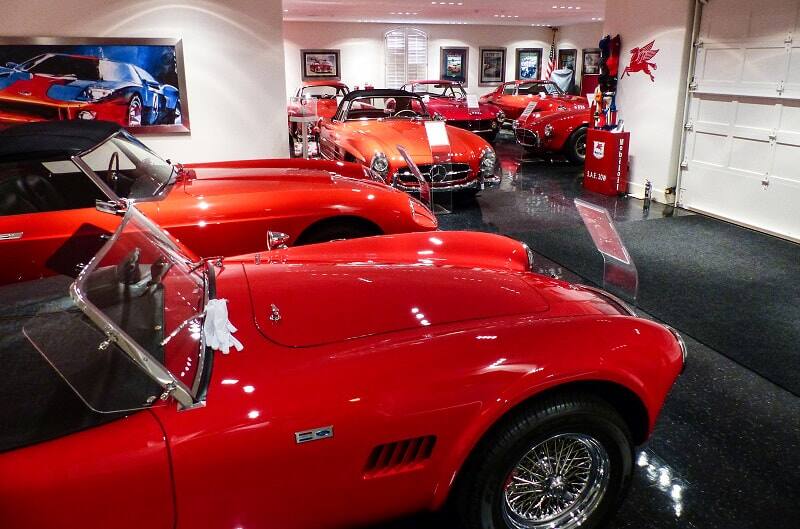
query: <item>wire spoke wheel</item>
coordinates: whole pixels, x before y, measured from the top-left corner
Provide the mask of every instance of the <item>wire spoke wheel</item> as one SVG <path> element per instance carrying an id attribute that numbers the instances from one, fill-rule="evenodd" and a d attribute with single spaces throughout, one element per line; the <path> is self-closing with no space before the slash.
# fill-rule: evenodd
<path id="1" fill-rule="evenodd" d="M 520 529 L 572 529 L 578 527 L 590 516 L 600 503 L 609 485 L 610 459 L 606 449 L 594 438 L 588 435 L 573 433 L 563 433 L 549 437 L 530 448 L 515 465 L 504 482 L 502 498 L 502 514 L 509 526 Z"/>
<path id="2" fill-rule="evenodd" d="M 586 152 L 586 134 L 584 133 L 577 138 L 575 149 L 577 155 L 582 158 L 585 158 Z"/>

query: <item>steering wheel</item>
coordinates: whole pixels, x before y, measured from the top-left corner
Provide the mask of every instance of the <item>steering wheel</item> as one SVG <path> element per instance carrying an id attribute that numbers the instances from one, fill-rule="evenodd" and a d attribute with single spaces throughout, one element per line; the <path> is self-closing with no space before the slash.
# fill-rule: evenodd
<path id="1" fill-rule="evenodd" d="M 116 194 L 118 192 L 119 172 L 119 155 L 115 150 L 112 154 L 110 158 L 107 170 L 109 185 Z M 112 170 L 112 166 L 116 167 Z"/>
<path id="2" fill-rule="evenodd" d="M 139 266 L 141 250 L 137 247 L 132 250 L 116 267 L 116 273 L 117 279 L 121 284 L 130 285 L 137 283 L 141 280 L 141 270 Z"/>
<path id="3" fill-rule="evenodd" d="M 420 115 L 415 111 L 411 109 L 405 109 L 400 111 L 399 111 L 394 114 L 394 117 L 397 117 L 405 113 L 410 113 L 410 117 L 416 117 Z"/>

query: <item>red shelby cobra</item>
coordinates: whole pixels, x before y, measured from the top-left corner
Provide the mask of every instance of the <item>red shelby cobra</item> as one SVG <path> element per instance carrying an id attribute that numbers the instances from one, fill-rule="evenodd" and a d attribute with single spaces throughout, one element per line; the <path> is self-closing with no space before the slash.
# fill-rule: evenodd
<path id="1" fill-rule="evenodd" d="M 504 112 L 506 119 L 512 120 L 518 119 L 532 101 L 535 105 L 534 111 L 541 113 L 569 110 L 588 110 L 587 100 L 583 97 L 567 95 L 554 83 L 550 81 L 534 80 L 517 80 L 504 83 L 494 91 L 481 97 L 479 102 L 495 104 Z"/>
<path id="2" fill-rule="evenodd" d="M 441 115 L 449 125 L 464 129 L 481 135 L 491 142 L 495 139 L 501 125 L 505 119 L 504 113 L 495 105 L 484 103 L 479 103 L 477 108 L 469 108 L 467 101 L 467 94 L 460 83 L 452 81 L 430 80 L 416 80 L 402 86 L 402 89 L 422 96 L 426 99 L 427 106 L 429 113 Z"/>
<path id="3" fill-rule="evenodd" d="M 589 111 L 585 109 L 550 112 L 541 112 L 535 111 L 526 116 L 514 121 L 513 126 L 517 142 L 521 145 L 536 152 L 555 152 L 565 154 L 570 161 L 581 164 L 585 161 L 586 149 L 586 137 L 590 119 Z"/>
<path id="4" fill-rule="evenodd" d="M 94 209 L 98 200 L 108 208 L 124 209 L 126 203 L 133 203 L 199 255 L 232 255 L 265 249 L 269 230 L 280 233 L 285 244 L 301 244 L 378 234 L 436 230 L 437 222 L 435 216 L 421 203 L 377 180 L 360 165 L 316 160 L 259 160 L 220 162 L 188 165 L 169 164 L 117 125 L 110 123 L 73 121 L 22 125 L 0 132 L 0 254 L 4 266 L 0 267 L 0 284 L 37 278 L 54 273 L 75 273 L 95 253 L 103 238 L 114 232 L 119 221 Z"/>
<path id="5" fill-rule="evenodd" d="M 321 244 L 203 262 L 131 207 L 121 227 L 70 288 L 73 301 L 48 299 L 43 311 L 6 340 L 11 358 L 0 372 L 0 382 L 16 396 L 3 402 L 4 429 L 0 430 L 0 515 L 5 529 L 71 527 L 87 529 L 261 528 L 302 529 L 348 528 L 450 504 L 468 529 L 496 529 L 596 527 L 614 511 L 633 472 L 633 447 L 648 438 L 668 392 L 685 364 L 685 348 L 675 331 L 635 316 L 623 303 L 602 291 L 572 285 L 529 272 L 525 246 L 500 236 L 475 233 L 408 234 Z M 223 354 L 206 346 L 211 340 L 226 352 L 232 340 L 228 318 L 243 349 Z M 227 299 L 227 313 L 220 310 L 218 299 Z"/>
<path id="6" fill-rule="evenodd" d="M 476 193 L 487 183 L 497 183 L 495 151 L 487 141 L 471 132 L 444 124 L 444 136 L 449 145 L 441 147 L 441 151 L 435 153 L 431 148 L 427 123 L 433 119 L 420 95 L 401 90 L 381 89 L 354 91 L 344 97 L 332 121 L 322 123 L 319 146 L 321 155 L 327 159 L 359 162 L 370 168 L 394 186 L 407 191 L 419 190 L 419 184 L 397 148 L 403 146 L 420 169 L 423 177 L 431 183 L 432 189 Z"/>

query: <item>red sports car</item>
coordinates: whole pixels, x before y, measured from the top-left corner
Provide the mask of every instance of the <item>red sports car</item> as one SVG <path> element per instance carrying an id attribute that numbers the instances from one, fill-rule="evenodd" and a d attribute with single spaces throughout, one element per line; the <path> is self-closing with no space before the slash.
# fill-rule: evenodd
<path id="1" fill-rule="evenodd" d="M 402 86 L 402 89 L 422 96 L 426 103 L 429 112 L 443 117 L 447 124 L 477 133 L 491 142 L 494 140 L 501 125 L 505 119 L 504 113 L 495 105 L 483 103 L 479 103 L 477 108 L 469 108 L 467 101 L 467 94 L 460 83 L 451 81 L 427 80 L 416 80 Z"/>
<path id="2" fill-rule="evenodd" d="M 384 184 L 361 166 L 342 162 L 295 160 L 254 160 L 182 165 L 166 162 L 121 128 L 111 123 L 75 121 L 29 124 L 7 129 L 0 134 L 0 254 L 4 266 L 0 267 L 0 284 L 73 271 L 93 255 L 101 241 L 116 229 L 119 220 L 95 210 L 96 201 L 107 202 L 103 207 L 124 209 L 124 202 L 134 204 L 200 255 L 234 255 L 266 248 L 268 231 L 284 233 L 285 244 L 302 244 L 361 236 L 437 229 L 437 219 L 423 204 Z"/>
<path id="3" fill-rule="evenodd" d="M 303 124 L 307 127 L 310 139 L 315 139 L 318 135 L 321 122 L 332 119 L 336 112 L 339 103 L 349 90 L 346 84 L 336 81 L 319 80 L 306 82 L 297 90 L 295 97 L 299 102 L 290 102 L 287 111 L 289 117 L 308 115 L 310 111 L 304 108 L 306 102 L 314 101 L 315 105 L 314 114 L 320 119 L 315 123 L 302 123 L 289 121 L 289 137 L 293 152 L 293 146 L 296 141 L 301 141 Z"/>
<path id="4" fill-rule="evenodd" d="M 322 124 L 319 143 L 321 155 L 327 159 L 359 162 L 369 167 L 390 183 L 403 190 L 415 192 L 420 186 L 397 147 L 404 146 L 434 190 L 476 193 L 487 183 L 497 182 L 495 151 L 487 141 L 473 133 L 444 124 L 442 133 L 449 145 L 442 147 L 442 153 L 433 153 L 430 143 L 428 125 L 432 117 L 425 103 L 419 95 L 400 90 L 379 89 L 350 92 L 342 101 L 333 120 Z"/>
<path id="5" fill-rule="evenodd" d="M 319 74 L 326 73 L 333 73 L 333 65 L 328 61 L 324 59 L 312 59 L 312 62 L 309 67 L 311 72 Z"/>
<path id="6" fill-rule="evenodd" d="M 541 113 L 574 109 L 579 110 L 584 109 L 588 111 L 588 103 L 585 98 L 577 96 L 567 95 L 554 83 L 550 81 L 534 80 L 517 80 L 504 83 L 494 91 L 481 97 L 479 102 L 493 104 L 499 107 L 504 113 L 506 119 L 511 120 L 518 119 L 532 101 L 535 105 L 535 111 Z"/>
<path id="7" fill-rule="evenodd" d="M 4 528 L 172 529 L 176 527 L 313 529 L 348 528 L 450 504 L 466 528 L 495 529 L 595 527 L 613 513 L 633 472 L 633 447 L 649 437 L 665 397 L 685 364 L 685 349 L 677 332 L 636 316 L 622 302 L 602 291 L 574 285 L 502 265 L 511 247 L 525 261 L 526 247 L 502 236 L 474 233 L 407 234 L 322 244 L 203 262 L 131 207 L 121 227 L 69 289 L 79 310 L 56 298 L 22 328 L 8 352 L 0 380 L 16 389 L 16 398 L 3 403 L 7 420 L 0 434 L 0 508 Z M 385 240 L 398 251 L 388 256 L 381 252 Z M 38 380 L 33 394 L 26 384 Z"/>
<path id="8" fill-rule="evenodd" d="M 581 164 L 585 161 L 586 149 L 586 136 L 590 121 L 589 110 L 583 109 L 551 112 L 541 112 L 535 111 L 526 116 L 514 121 L 513 126 L 517 142 L 521 145 L 536 152 L 555 152 L 565 154 L 570 161 Z"/>

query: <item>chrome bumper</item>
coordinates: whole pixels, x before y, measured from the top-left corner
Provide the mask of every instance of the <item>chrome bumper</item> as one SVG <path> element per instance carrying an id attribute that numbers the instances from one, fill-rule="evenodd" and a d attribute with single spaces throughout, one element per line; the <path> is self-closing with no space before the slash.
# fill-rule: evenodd
<path id="1" fill-rule="evenodd" d="M 480 179 L 476 179 L 469 182 L 458 184 L 431 185 L 431 189 L 433 192 L 446 191 L 458 191 L 472 189 L 479 189 L 481 183 Z M 406 192 L 419 192 L 419 186 L 417 185 L 412 186 L 403 184 L 399 179 L 394 179 L 392 186 L 399 190 Z"/>
<path id="2" fill-rule="evenodd" d="M 688 358 L 688 350 L 684 340 L 678 331 L 668 325 L 664 325 L 674 337 L 679 345 L 682 355 L 683 367 L 682 365 L 681 374 L 685 370 L 687 358 Z"/>
<path id="3" fill-rule="evenodd" d="M 520 127 L 516 127 L 514 130 L 516 140 L 521 146 L 528 147 L 537 148 L 541 146 L 541 140 L 537 133 L 525 128 Z"/>

